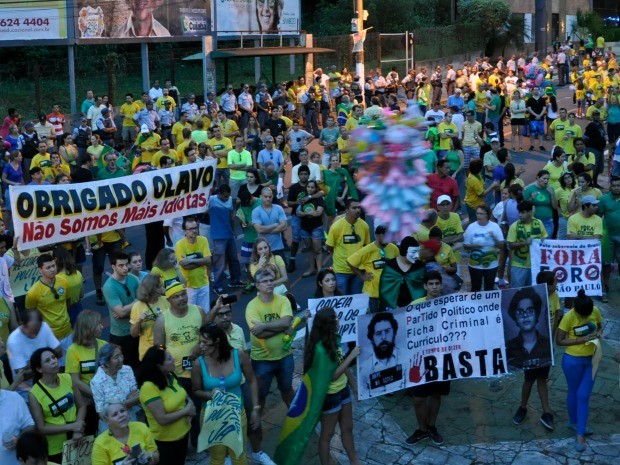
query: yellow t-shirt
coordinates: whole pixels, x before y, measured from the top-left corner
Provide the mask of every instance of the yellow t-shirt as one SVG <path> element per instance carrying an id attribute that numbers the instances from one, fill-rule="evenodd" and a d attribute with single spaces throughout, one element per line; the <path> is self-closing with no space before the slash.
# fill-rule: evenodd
<path id="1" fill-rule="evenodd" d="M 159 148 L 160 144 L 161 138 L 158 134 L 152 133 L 146 140 L 142 134 L 138 135 L 136 140 L 135 145 L 142 148 L 141 156 L 138 161 L 141 163 L 151 163 L 152 158 Z"/>
<path id="2" fill-rule="evenodd" d="M 439 228 L 442 232 L 442 237 L 445 238 L 459 235 L 464 233 L 460 217 L 457 213 L 451 212 L 450 211 L 448 219 L 444 219 L 440 216 L 437 217 L 437 221 L 435 226 Z M 460 261 L 461 257 L 459 252 L 453 252 L 458 263 Z"/>
<path id="3" fill-rule="evenodd" d="M 140 110 L 140 106 L 135 102 L 130 103 L 132 104 L 124 103 L 120 108 L 120 113 L 123 117 L 122 126 L 125 127 L 137 127 L 132 117 Z"/>
<path id="4" fill-rule="evenodd" d="M 333 223 L 329 230 L 326 245 L 333 248 L 333 264 L 335 273 L 353 274 L 347 262 L 347 258 L 359 250 L 366 245 L 370 243 L 370 234 L 368 224 L 363 220 L 357 219 L 353 226 L 343 217 Z"/>
<path id="5" fill-rule="evenodd" d="M 354 129 L 359 125 L 359 119 L 357 119 L 353 117 L 349 117 L 346 122 L 345 125 L 346 129 L 350 132 Z"/>
<path id="6" fill-rule="evenodd" d="M 184 141 L 181 143 L 177 145 L 176 150 L 177 155 L 182 164 L 186 164 L 188 163 L 187 159 L 185 155 L 185 149 L 188 147 L 191 140 L 187 141 Z"/>
<path id="7" fill-rule="evenodd" d="M 73 275 L 67 275 L 65 271 L 60 272 L 56 275 L 66 280 L 68 284 L 68 300 L 67 305 L 73 305 L 81 300 L 81 295 L 83 284 L 83 277 L 82 273 L 78 269 Z"/>
<path id="8" fill-rule="evenodd" d="M 568 210 L 568 206 L 570 199 L 572 195 L 572 191 L 569 189 L 559 188 L 555 190 L 555 194 L 557 199 L 560 213 L 564 218 L 569 218 L 570 215 Z"/>
<path id="9" fill-rule="evenodd" d="M 186 238 L 179 240 L 175 246 L 175 254 L 179 263 L 183 258 L 196 259 L 211 257 L 208 241 L 205 237 L 197 236 L 196 243 L 190 244 Z M 193 288 L 200 288 L 209 285 L 209 278 L 206 266 L 202 266 L 189 270 L 184 269 L 181 265 L 179 265 L 181 273 L 187 281 L 187 286 Z"/>
<path id="10" fill-rule="evenodd" d="M 482 195 L 485 189 L 485 185 L 484 180 L 475 175 L 469 174 L 467 178 L 466 189 L 465 201 L 466 205 L 473 209 L 485 203 Z"/>
<path id="11" fill-rule="evenodd" d="M 207 141 L 207 145 L 211 147 L 214 152 L 224 151 L 224 157 L 220 157 L 216 155 L 218 162 L 217 169 L 224 169 L 228 168 L 227 156 L 228 152 L 232 149 L 232 145 L 230 139 L 223 137 L 219 141 L 214 137 Z"/>
<path id="12" fill-rule="evenodd" d="M 9 322 L 10 324 L 10 310 L 4 298 L 0 298 L 0 338 L 6 345 L 10 331 Z M 1 379 L 4 380 L 4 377 Z"/>
<path id="13" fill-rule="evenodd" d="M 598 215 L 594 215 L 589 218 L 584 218 L 580 212 L 579 212 L 570 216 L 568 220 L 567 230 L 567 234 L 576 234 L 580 236 L 584 236 L 602 235 L 603 230 L 602 219 Z"/>
<path id="14" fill-rule="evenodd" d="M 475 102 L 476 110 L 477 113 L 484 113 L 485 111 L 485 105 L 487 101 L 487 95 L 486 91 L 478 91 L 478 89 L 475 93 L 474 102 Z"/>
<path id="15" fill-rule="evenodd" d="M 543 169 L 549 172 L 550 178 L 548 185 L 555 190 L 561 187 L 560 180 L 561 177 L 564 172 L 567 171 L 567 167 L 565 164 L 558 166 L 552 162 L 548 162 Z"/>
<path id="16" fill-rule="evenodd" d="M 56 276 L 54 286 L 55 294 L 49 286 L 44 284 L 39 280 L 32 286 L 26 295 L 25 307 L 31 309 L 37 309 L 41 312 L 43 319 L 50 327 L 56 337 L 60 340 L 68 336 L 72 331 L 70 321 L 67 310 L 68 290 L 68 284 L 66 280 L 60 276 Z"/>
<path id="17" fill-rule="evenodd" d="M 564 315 L 559 325 L 559 329 L 567 333 L 568 337 L 572 339 L 596 333 L 598 329 L 602 324 L 602 317 L 598 307 L 594 306 L 592 314 L 586 317 L 581 316 L 573 309 Z M 566 352 L 568 355 L 585 357 L 594 355 L 595 349 L 595 344 L 583 344 L 566 346 Z"/>
<path id="18" fill-rule="evenodd" d="M 281 256 L 276 255 L 272 255 L 268 262 L 270 264 L 275 265 L 277 271 L 276 280 L 281 278 L 282 276 L 280 272 L 281 268 L 285 267 L 284 261 Z M 258 263 L 251 263 L 249 266 L 249 271 L 252 278 L 258 270 Z"/>
<path id="19" fill-rule="evenodd" d="M 351 155 L 348 146 L 350 139 L 345 140 L 340 137 L 337 140 L 337 147 L 340 152 L 341 156 L 341 166 L 348 166 L 351 161 Z"/>
<path id="20" fill-rule="evenodd" d="M 168 96 L 162 96 L 157 99 L 155 103 L 155 107 L 157 111 L 166 109 L 165 108 L 165 103 L 163 103 L 167 101 L 170 102 L 170 111 L 175 112 L 176 105 L 176 101 L 172 97 Z"/>
<path id="21" fill-rule="evenodd" d="M 175 282 L 180 282 L 179 276 L 176 268 L 172 268 L 165 270 L 163 270 L 157 267 L 153 267 L 150 272 L 161 277 L 165 288 L 166 288 Z"/>
<path id="22" fill-rule="evenodd" d="M 443 267 L 451 267 L 456 266 L 458 262 L 457 257 L 452 248 L 449 244 L 442 242 L 439 249 L 438 253 L 434 257 L 437 263 Z"/>
<path id="23" fill-rule="evenodd" d="M 221 121 L 217 121 L 217 123 L 222 129 L 222 135 L 230 140 L 231 144 L 235 145 L 234 144 L 235 135 L 230 136 L 226 136 L 226 134 L 236 133 L 239 132 L 239 128 L 237 124 L 234 120 L 228 119 L 223 123 Z"/>
<path id="24" fill-rule="evenodd" d="M 188 304 L 188 309 L 186 315 L 182 317 L 173 316 L 169 309 L 163 312 L 165 329 L 166 345 L 167 349 L 175 360 L 175 373 L 178 377 L 185 378 L 191 378 L 192 361 L 190 358 L 192 351 L 199 342 L 199 330 L 202 325 L 202 312 L 196 305 Z"/>
<path id="25" fill-rule="evenodd" d="M 600 116 L 601 120 L 605 120 L 606 119 L 608 114 L 606 108 L 604 107 L 598 108 L 594 105 L 590 105 L 592 106 L 589 106 L 586 113 L 586 117 L 588 118 L 592 118 L 593 113 L 596 109 L 600 112 Z"/>
<path id="26" fill-rule="evenodd" d="M 168 154 L 164 154 L 161 150 L 157 151 L 153 156 L 151 160 L 151 165 L 159 169 L 160 167 L 160 160 L 162 156 L 167 156 L 170 158 L 172 158 L 175 164 L 180 161 L 180 159 L 177 151 L 171 148 Z"/>
<path id="27" fill-rule="evenodd" d="M 345 373 L 341 373 L 343 374 L 336 379 L 330 382 L 328 389 L 327 394 L 335 394 L 339 392 L 345 388 L 347 384 L 348 379 Z M 343 362 L 344 358 L 342 351 L 340 347 L 338 347 L 336 361 L 336 366 L 338 366 Z"/>
<path id="28" fill-rule="evenodd" d="M 515 222 L 510 226 L 506 239 L 508 243 L 522 242 L 523 241 L 530 238 L 535 239 L 544 239 L 548 237 L 548 234 L 544 226 L 541 221 L 534 218 L 530 224 L 524 224 L 519 220 Z M 512 250 L 512 266 L 523 268 L 530 268 L 531 266 L 530 246 L 526 246 L 516 250 Z M 519 226 L 523 231 L 525 238 L 518 238 L 517 231 Z M 537 227 L 538 231 L 532 231 L 533 226 Z"/>
<path id="29" fill-rule="evenodd" d="M 39 404 L 42 410 L 45 424 L 50 425 L 62 426 L 68 423 L 75 422 L 77 418 L 77 407 L 74 400 L 73 384 L 70 375 L 65 373 L 58 374 L 59 382 L 58 386 L 54 388 L 47 385 L 43 385 L 55 402 L 52 402 L 48 396 L 36 382 L 30 392 Z M 63 444 L 67 439 L 67 433 L 59 433 L 61 434 L 46 435 L 48 443 L 48 453 L 51 455 L 62 454 Z"/>
<path id="30" fill-rule="evenodd" d="M 129 422 L 129 435 L 125 445 L 113 437 L 109 430 L 104 432 L 97 437 L 93 446 L 91 465 L 113 465 L 127 457 L 122 448 L 126 445 L 131 449 L 134 446 L 139 444 L 142 450 L 153 453 L 158 450 L 148 426 L 141 422 Z"/>
<path id="31" fill-rule="evenodd" d="M 97 370 L 98 364 L 98 352 L 107 342 L 101 339 L 97 339 L 98 350 L 96 351 L 94 347 L 90 349 L 78 344 L 74 343 L 67 349 L 65 365 L 65 372 L 69 374 L 80 374 L 80 380 L 86 384 L 89 385 Z"/>
<path id="32" fill-rule="evenodd" d="M 170 306 L 166 298 L 162 296 L 154 304 L 148 304 L 144 302 L 138 301 L 132 306 L 130 317 L 130 324 L 134 325 L 138 322 L 141 314 L 146 313 L 147 317 L 141 324 L 139 343 L 139 358 L 141 361 L 146 352 L 154 343 L 153 334 L 153 327 L 156 319 L 164 310 L 169 310 Z"/>
<path id="33" fill-rule="evenodd" d="M 557 313 L 561 308 L 560 300 L 557 291 L 549 295 L 548 298 L 550 314 L 550 326 L 553 330 L 553 327 Z"/>
<path id="34" fill-rule="evenodd" d="M 430 229 L 425 226 L 419 223 L 417 232 L 413 233 L 412 236 L 419 242 L 424 241 L 428 241 L 430 237 L 429 238 L 430 233 Z"/>
<path id="35" fill-rule="evenodd" d="M 448 138 L 439 138 L 439 150 L 450 150 L 450 145 L 451 137 L 458 136 L 458 129 L 456 124 L 452 123 L 448 124 L 445 122 L 441 122 L 438 126 L 437 131 L 438 129 L 438 134 L 448 134 L 450 137 Z"/>
<path id="36" fill-rule="evenodd" d="M 385 260 L 399 256 L 399 251 L 397 246 L 392 243 L 387 244 L 383 250 L 379 249 L 374 241 L 348 257 L 348 263 L 352 266 L 370 273 L 374 276 L 373 280 L 364 282 L 362 291 L 373 298 L 379 298 L 379 283 L 382 272 L 385 265 Z"/>
<path id="37" fill-rule="evenodd" d="M 569 121 L 567 118 L 564 122 L 559 118 L 554 120 L 550 126 L 550 130 L 551 129 L 555 131 L 554 136 L 555 144 L 562 147 L 564 143 L 563 138 L 569 125 Z"/>
<path id="38" fill-rule="evenodd" d="M 184 124 L 179 121 L 175 123 L 171 129 L 171 133 L 174 137 L 175 142 L 177 146 L 184 141 L 182 131 L 183 133 L 183 129 L 187 128 L 191 131 L 193 130 L 192 123 L 188 122 Z"/>
<path id="39" fill-rule="evenodd" d="M 140 401 L 144 409 L 150 430 L 154 440 L 163 441 L 175 441 L 182 438 L 188 433 L 190 426 L 187 422 L 185 417 L 165 426 L 159 425 L 148 407 L 150 403 L 158 400 L 162 401 L 166 413 L 172 413 L 183 409 L 186 405 L 187 393 L 175 377 L 169 374 L 169 385 L 162 391 L 150 381 L 146 381 L 140 388 Z"/>
<path id="40" fill-rule="evenodd" d="M 274 294 L 272 302 L 266 303 L 260 300 L 258 296 L 249 302 L 246 308 L 245 316 L 248 327 L 254 327 L 254 321 L 263 323 L 275 321 L 288 316 L 293 316 L 290 302 L 286 297 Z M 266 339 L 258 338 L 251 333 L 251 358 L 254 360 L 275 361 L 280 360 L 291 353 L 284 350 L 283 333 L 281 333 Z"/>
<path id="41" fill-rule="evenodd" d="M 590 152 L 584 152 L 582 157 L 577 160 L 573 154 L 568 159 L 568 163 L 571 164 L 575 163 L 577 161 L 581 162 L 585 166 L 591 165 L 595 167 L 596 161 L 594 153 Z M 592 177 L 593 173 L 593 169 L 586 169 L 585 173 L 587 173 Z"/>
<path id="42" fill-rule="evenodd" d="M 559 145 L 564 149 L 566 154 L 572 154 L 577 153 L 573 144 L 573 140 L 583 136 L 583 132 L 581 127 L 576 124 L 566 126 L 565 132 L 563 133 L 569 137 Z"/>

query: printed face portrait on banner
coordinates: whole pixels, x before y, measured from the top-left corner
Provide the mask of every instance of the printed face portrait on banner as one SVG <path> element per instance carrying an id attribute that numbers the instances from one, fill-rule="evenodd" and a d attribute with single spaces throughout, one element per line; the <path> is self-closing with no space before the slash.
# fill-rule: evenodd
<path id="1" fill-rule="evenodd" d="M 553 357 L 551 344 L 550 315 L 546 285 L 539 285 L 515 289 L 506 290 L 502 292 L 502 308 L 508 365 L 511 370 L 518 369 L 533 369 L 552 365 Z"/>
<path id="2" fill-rule="evenodd" d="M 214 5 L 217 10 L 217 27 L 218 35 L 235 35 L 239 33 L 258 33 L 256 34 L 287 32 L 296 32 L 300 30 L 300 0 L 219 0 Z"/>

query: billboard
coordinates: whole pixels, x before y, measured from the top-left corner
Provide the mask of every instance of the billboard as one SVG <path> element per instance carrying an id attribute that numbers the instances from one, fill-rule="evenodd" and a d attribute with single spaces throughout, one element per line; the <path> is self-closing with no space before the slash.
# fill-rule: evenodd
<path id="1" fill-rule="evenodd" d="M 274 33 L 283 33 L 296 34 L 300 29 L 301 21 L 300 0 L 218 0 L 215 5 L 217 20 L 217 29 L 218 36 L 247 34 Z"/>
<path id="2" fill-rule="evenodd" d="M 200 36 L 210 34 L 211 30 L 211 0 L 190 0 L 186 1 L 172 0 L 76 0 L 76 38 L 81 40 L 94 39 L 133 39 L 137 41 L 141 38 L 160 38 L 164 39 Z"/>
<path id="3" fill-rule="evenodd" d="M 67 39 L 66 0 L 37 1 L 33 2 L 0 0 L 0 42 L 9 41 L 56 40 Z"/>

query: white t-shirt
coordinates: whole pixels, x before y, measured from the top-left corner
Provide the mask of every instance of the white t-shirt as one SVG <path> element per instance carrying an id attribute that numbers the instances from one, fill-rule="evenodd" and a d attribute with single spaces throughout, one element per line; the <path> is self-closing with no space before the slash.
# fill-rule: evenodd
<path id="1" fill-rule="evenodd" d="M 429 110 L 425 113 L 424 118 L 427 119 L 431 117 L 435 120 L 436 124 L 438 124 L 443 120 L 445 116 L 445 112 L 441 111 L 442 110 L 435 111 L 432 109 L 430 110 Z"/>
<path id="2" fill-rule="evenodd" d="M 308 167 L 310 170 L 310 174 L 308 180 L 320 181 L 321 176 L 321 172 L 320 167 L 318 164 L 312 162 L 308 162 Z M 291 178 L 291 183 L 299 183 L 298 171 L 301 164 L 293 166 Z"/>
<path id="3" fill-rule="evenodd" d="M 498 224 L 490 221 L 487 225 L 482 226 L 477 222 L 471 223 L 467 228 L 464 234 L 464 245 L 476 245 L 481 252 L 489 252 L 496 249 L 495 241 L 504 241 L 504 237 Z M 472 265 L 470 262 L 469 266 L 473 268 L 488 269 L 494 268 L 498 266 L 498 262 L 496 258 L 495 260 L 490 261 L 486 267 Z"/>
<path id="4" fill-rule="evenodd" d="M 10 391 L 0 390 L 0 411 L 3 413 L 0 416 L 0 439 L 3 437 L 5 433 L 17 436 L 25 429 L 35 425 L 26 403 L 17 393 Z M 20 465 L 16 457 L 15 450 L 7 450 L 0 440 L 0 462 L 3 465 Z"/>
<path id="5" fill-rule="evenodd" d="M 31 356 L 37 349 L 47 347 L 54 349 L 58 348 L 60 344 L 59 340 L 55 337 L 50 327 L 46 322 L 42 322 L 40 330 L 36 337 L 31 338 L 24 334 L 20 326 L 9 335 L 7 342 L 7 350 L 9 361 L 13 375 L 16 375 L 15 371 L 28 366 Z"/>

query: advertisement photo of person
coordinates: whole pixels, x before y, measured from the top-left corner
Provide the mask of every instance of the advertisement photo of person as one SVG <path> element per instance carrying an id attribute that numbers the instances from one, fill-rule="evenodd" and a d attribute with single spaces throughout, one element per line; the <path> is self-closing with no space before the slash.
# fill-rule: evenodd
<path id="1" fill-rule="evenodd" d="M 400 351 L 404 347 L 403 330 L 399 336 L 399 323 L 391 312 L 381 312 L 373 315 L 367 327 L 366 340 L 362 340 L 363 336 L 363 330 L 358 335 L 361 349 L 360 360 L 360 378 L 368 390 L 374 393 L 391 392 L 403 388 L 405 384 L 403 369 L 406 359 L 405 354 Z"/>
<path id="2" fill-rule="evenodd" d="M 553 361 L 549 324 L 550 320 L 547 296 L 544 285 L 519 288 L 504 292 L 502 296 L 502 304 L 506 345 L 506 354 L 510 370 L 519 369 L 529 370 L 551 365 Z"/>
<path id="3" fill-rule="evenodd" d="M 164 4 L 164 0 L 126 0 L 130 10 L 130 14 L 125 22 L 118 27 L 113 28 L 111 36 L 117 38 L 148 37 L 168 37 L 171 35 L 167 28 L 154 18 L 153 13 Z"/>

